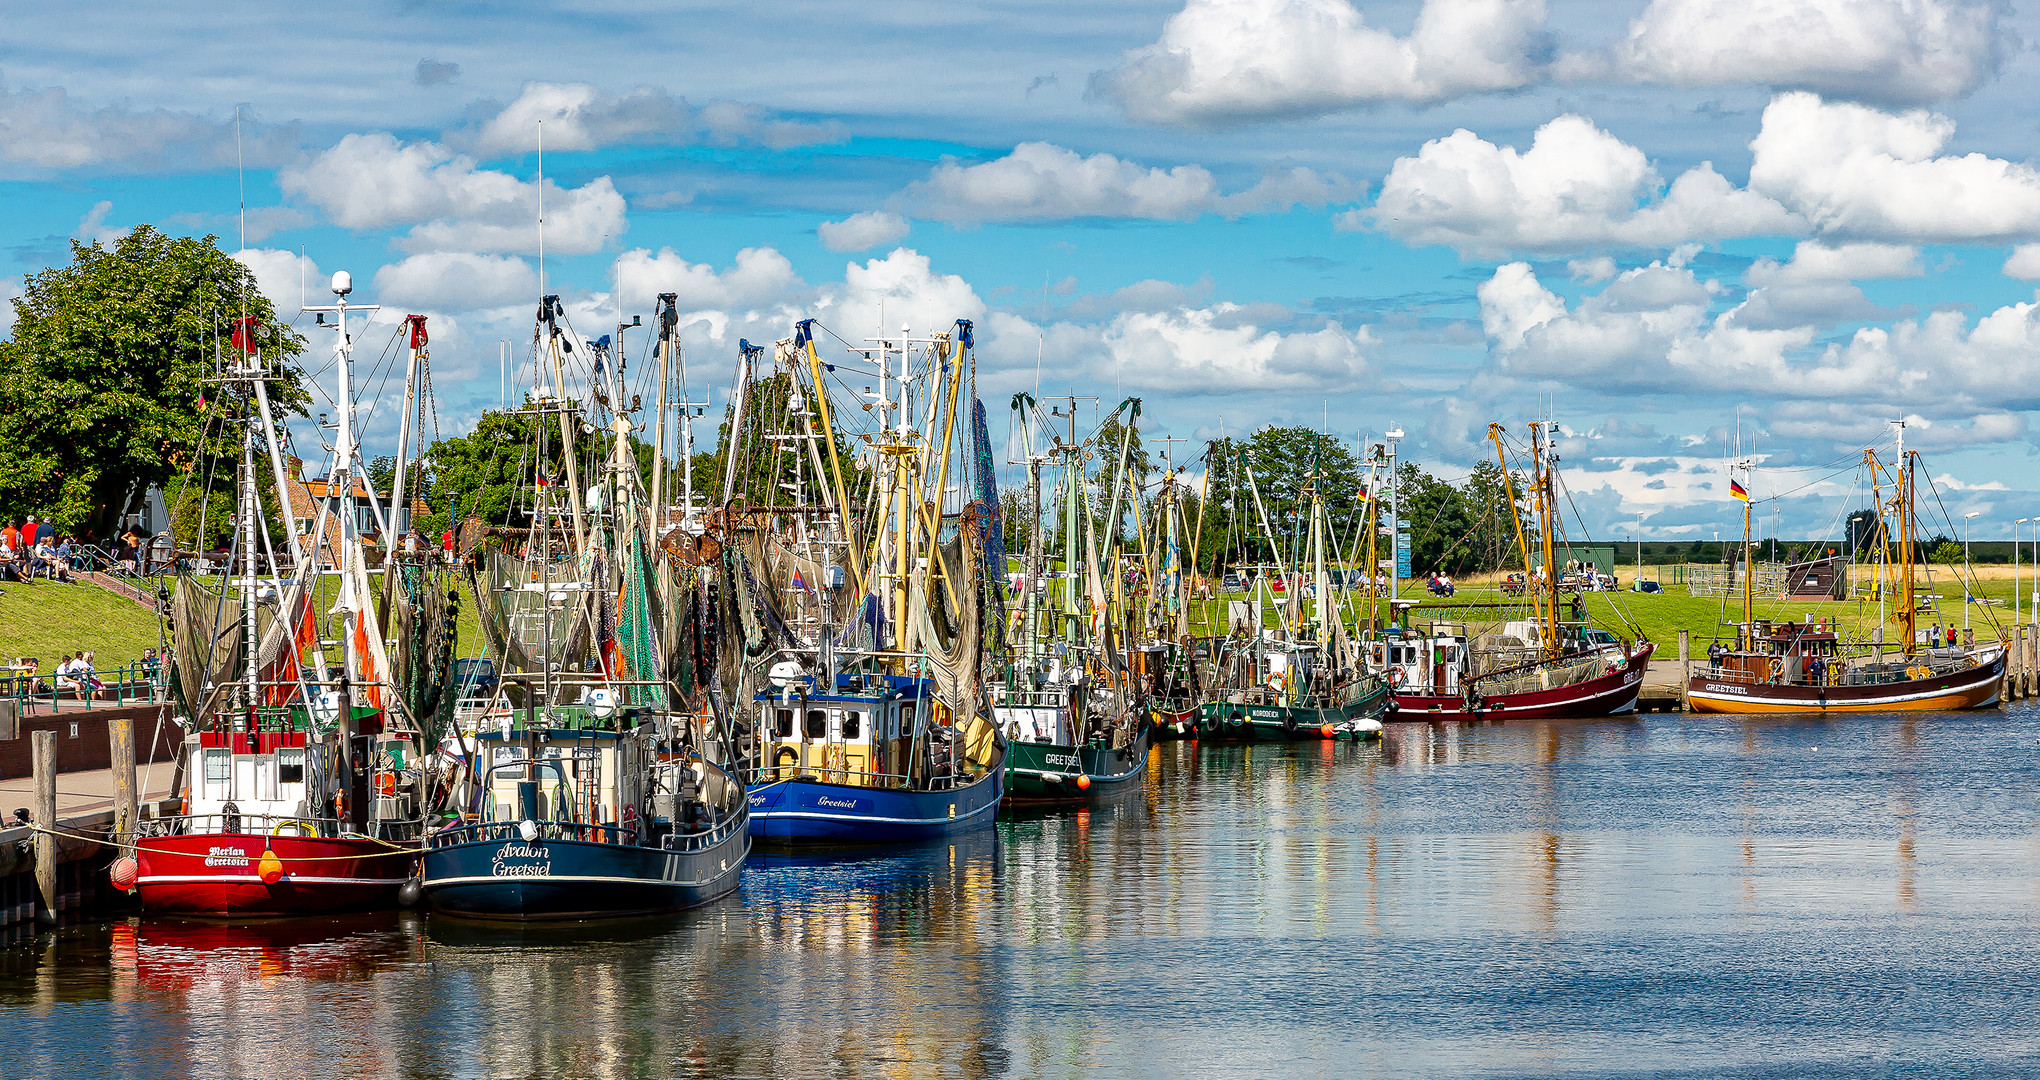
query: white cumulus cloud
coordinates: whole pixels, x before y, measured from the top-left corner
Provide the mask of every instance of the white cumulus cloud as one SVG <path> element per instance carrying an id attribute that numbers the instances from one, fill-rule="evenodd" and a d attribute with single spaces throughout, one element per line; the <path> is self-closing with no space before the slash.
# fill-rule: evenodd
<path id="1" fill-rule="evenodd" d="M 844 134 L 838 125 L 810 124 L 775 118 L 759 107 L 735 102 L 716 102 L 697 108 L 659 88 L 643 86 L 618 95 L 585 83 L 526 83 L 518 98 L 489 118 L 471 138 L 474 151 L 488 156 L 522 153 L 536 148 L 541 121 L 546 148 L 564 151 L 587 150 L 616 145 L 756 142 L 779 147 L 840 140 Z"/>
<path id="2" fill-rule="evenodd" d="M 286 194 L 312 202 L 336 224 L 357 231 L 412 225 L 398 245 L 412 251 L 534 252 L 538 245 L 539 184 L 498 171 L 479 168 L 472 159 L 433 142 L 404 143 L 387 134 L 350 134 L 330 149 L 280 173 L 279 183 Z M 625 202 L 606 175 L 576 188 L 562 188 L 548 178 L 544 185 L 545 246 L 560 254 L 584 254 L 600 250 L 608 240 L 619 238 L 626 228 Z"/>
<path id="3" fill-rule="evenodd" d="M 887 211 L 863 211 L 838 221 L 824 221 L 817 227 L 817 234 L 824 247 L 835 252 L 857 252 L 897 242 L 907 236 L 911 228 L 910 222 L 901 215 Z"/>
<path id="4" fill-rule="evenodd" d="M 1397 159 L 1373 207 L 1340 215 L 1341 228 L 1371 225 L 1412 244 L 1446 244 L 1465 252 L 1562 251 L 1605 246 L 1663 247 L 1694 239 L 1804 232 L 1804 222 L 1774 199 L 1735 187 L 1706 163 L 1683 173 L 1667 189 L 1643 152 L 1577 116 L 1566 114 L 1539 127 L 1527 152 L 1491 143 L 1464 129 L 1425 144 L 1416 156 Z"/>
<path id="5" fill-rule="evenodd" d="M 1086 157 L 1050 143 L 1021 143 L 1006 157 L 973 166 L 946 161 L 904 195 L 926 218 L 961 223 L 1092 218 L 1191 220 L 1207 212 L 1230 216 L 1302 205 L 1317 206 L 1352 195 L 1354 188 L 1343 179 L 1300 168 L 1272 170 L 1252 187 L 1224 195 L 1212 173 L 1197 164 L 1153 169 L 1103 152 Z"/>
<path id="6" fill-rule="evenodd" d="M 1895 114 L 1852 103 L 1828 102 L 1811 93 L 1793 92 L 1776 96 L 1765 110 L 1759 135 L 1752 143 L 1751 187 L 1797 210 L 1823 235 L 1913 243 L 1988 242 L 2040 237 L 2040 172 L 2029 166 L 1979 154 L 1941 155 L 1956 126 L 1949 118 L 1922 110 Z"/>
<path id="7" fill-rule="evenodd" d="M 277 314 L 286 317 L 300 310 L 304 302 L 321 303 L 331 298 L 326 292 L 327 280 L 315 261 L 296 252 L 273 249 L 252 248 L 236 252 L 232 257 L 246 265 L 254 276 L 258 288 L 271 302 Z"/>
<path id="8" fill-rule="evenodd" d="M 1898 104 L 1922 104 L 1959 98 L 1995 75 L 2002 62 L 2016 51 L 2017 39 L 2002 22 L 2009 6 L 1991 0 L 1652 0 L 1614 52 L 1619 70 L 1629 78 L 1684 87 L 1748 84 L 1811 90 L 1838 97 Z"/>
<path id="9" fill-rule="evenodd" d="M 174 168 L 211 168 L 236 162 L 236 134 L 232 116 L 222 119 L 163 109 L 137 109 L 124 105 L 91 106 L 73 98 L 62 88 L 8 90 L 0 85 L 0 165 L 12 173 L 83 169 L 129 172 Z M 240 156 L 251 166 L 269 166 L 288 158 L 297 148 L 296 126 L 268 125 L 245 116 L 240 130 Z"/>
<path id="10" fill-rule="evenodd" d="M 1183 10 L 1170 17 L 1156 43 L 1127 53 L 1120 67 L 1093 75 L 1092 92 L 1112 99 L 1131 116 L 1146 121 L 1216 125 L 1258 119 L 1311 115 L 1377 102 L 1433 103 L 1468 94 L 1522 87 L 1540 78 L 1546 9 L 1542 0 L 1425 0 L 1407 38 L 1370 25 L 1350 0 L 1189 0 Z"/>
<path id="11" fill-rule="evenodd" d="M 427 252 L 379 268 L 373 279 L 378 300 L 394 306 L 442 311 L 497 307 L 529 302 L 534 308 L 538 299 L 537 273 L 523 258 L 507 255 L 482 255 L 465 252 Z"/>
<path id="12" fill-rule="evenodd" d="M 1686 269 L 1655 264 L 1625 272 L 1601 292 L 1570 305 L 1542 285 L 1526 263 L 1503 264 L 1478 290 L 1483 325 L 1499 373 L 1575 384 L 1582 378 L 1601 388 L 1692 397 L 1701 394 L 1811 402 L 1850 402 L 1884 411 L 1916 409 L 1931 419 L 1965 422 L 2040 405 L 2040 352 L 2040 301 L 2006 305 L 1969 324 L 1963 312 L 1950 310 L 1855 330 L 1847 340 L 1816 347 L 1821 325 L 1752 325 L 1739 314 L 1759 298 L 1710 316 L 1710 300 L 1720 290 Z"/>
<path id="13" fill-rule="evenodd" d="M 743 248 L 728 269 L 720 271 L 708 263 L 691 263 L 667 247 L 655 254 L 643 248 L 625 252 L 614 262 L 613 275 L 622 303 L 631 308 L 650 307 L 659 293 L 675 293 L 677 308 L 681 313 L 759 308 L 798 300 L 809 291 L 787 258 L 774 248 Z"/>
<path id="14" fill-rule="evenodd" d="M 1109 367 L 1093 366 L 1091 376 L 1102 379 L 1108 372 L 1129 387 L 1179 394 L 1304 391 L 1329 395 L 1354 389 L 1367 372 L 1367 348 L 1378 343 L 1366 328 L 1350 333 L 1335 321 L 1318 330 L 1283 333 L 1257 326 L 1242 306 L 1222 302 L 1207 308 L 1182 308 L 1158 312 L 1127 312 L 1116 317 L 1103 329 L 1102 342 Z"/>
<path id="15" fill-rule="evenodd" d="M 2002 271 L 2005 275 L 2022 280 L 2040 280 L 2040 244 L 2026 244 L 2016 247 L 2003 265 Z"/>

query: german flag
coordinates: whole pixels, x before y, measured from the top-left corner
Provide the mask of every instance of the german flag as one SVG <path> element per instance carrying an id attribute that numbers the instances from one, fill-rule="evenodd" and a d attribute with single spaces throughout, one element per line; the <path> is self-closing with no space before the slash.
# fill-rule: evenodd
<path id="1" fill-rule="evenodd" d="M 1729 486 L 1730 494 L 1735 498 L 1746 502 L 1750 501 L 1750 497 L 1746 489 L 1738 482 L 1731 477 Z"/>

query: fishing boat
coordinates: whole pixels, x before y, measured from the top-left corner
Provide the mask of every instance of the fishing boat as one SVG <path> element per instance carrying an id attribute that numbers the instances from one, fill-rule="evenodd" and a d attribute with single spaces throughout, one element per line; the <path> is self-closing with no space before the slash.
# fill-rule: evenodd
<path id="1" fill-rule="evenodd" d="M 996 546 L 998 501 L 982 407 L 976 400 L 972 326 L 967 319 L 927 337 L 876 335 L 847 359 L 824 365 L 817 348 L 818 323 L 806 319 L 766 357 L 764 348 L 741 347 L 724 458 L 724 502 L 709 533 L 719 547 L 729 634 L 724 648 L 743 706 L 751 837 L 763 846 L 797 849 L 903 844 L 991 827 L 1004 791 L 1007 745 L 985 718 L 979 656 L 988 564 L 1004 560 Z M 857 409 L 866 427 L 838 427 L 850 411 L 831 401 L 830 383 L 855 373 L 876 383 Z"/>
<path id="2" fill-rule="evenodd" d="M 991 690 L 993 720 L 1007 737 L 1007 805 L 1077 804 L 1102 800 L 1135 783 L 1146 768 L 1151 727 L 1141 677 L 1128 659 L 1130 612 L 1116 555 L 1127 503 L 1130 454 L 1139 401 L 1127 398 L 1087 439 L 1077 436 L 1075 397 L 1064 398 L 1069 411 L 1044 410 L 1024 393 L 1014 400 L 1029 479 L 1029 543 L 1023 571 L 1023 598 L 996 650 L 997 667 Z M 1085 461 L 1097 449 L 1110 451 L 1116 464 L 1102 556 Z M 1063 574 L 1056 589 L 1048 578 L 1049 552 L 1043 513 L 1042 472 L 1045 465 L 1056 472 Z M 1123 413 L 1118 446 L 1096 446 Z M 1046 432 L 1051 446 L 1041 455 L 1032 451 L 1035 435 Z M 1109 590 L 1102 568 L 1112 567 Z"/>
<path id="3" fill-rule="evenodd" d="M 1897 581 L 1878 583 L 1881 597 L 1887 584 L 1896 586 L 1899 641 L 1895 651 L 1879 641 L 1848 643 L 1822 621 L 1773 621 L 1756 618 L 1754 575 L 1749 572 L 1752 543 L 1748 460 L 1737 463 L 1743 479 L 1731 478 L 1731 494 L 1744 503 L 1742 616 L 1732 648 L 1711 658 L 1708 670 L 1688 680 L 1688 706 L 1695 712 L 1742 713 L 1921 712 L 1981 708 L 1996 705 L 2002 693 L 2008 648 L 2002 637 L 1975 644 L 1945 641 L 1918 628 L 1914 573 L 1919 547 L 1912 536 L 1917 500 L 1918 453 L 1904 450 L 1904 424 L 1899 423 L 1892 499 L 1881 496 L 1886 469 L 1873 450 L 1866 450 L 1864 464 L 1870 473 L 1880 535 L 1883 570 Z M 1884 527 L 1895 516 L 1896 529 Z"/>
<path id="4" fill-rule="evenodd" d="M 1537 524 L 1535 553 L 1520 514 L 1501 425 L 1490 426 L 1508 497 L 1519 556 L 1527 571 L 1522 605 L 1424 602 L 1398 608 L 1398 625 L 1383 628 L 1368 641 L 1368 666 L 1388 678 L 1395 699 L 1384 719 L 1404 722 L 1452 719 L 1544 719 L 1605 716 L 1634 710 L 1655 645 L 1641 637 L 1627 643 L 1610 631 L 1590 625 L 1576 596 L 1570 619 L 1562 609 L 1565 585 L 1557 563 L 1558 518 L 1548 423 L 1530 423 L 1529 492 Z M 1470 619 L 1499 613 L 1523 616 L 1507 620 L 1493 633 L 1468 635 Z M 1423 616 L 1432 616 L 1424 630 L 1414 624 Z"/>
<path id="5" fill-rule="evenodd" d="M 277 492 L 289 487 L 267 387 L 274 377 L 261 358 L 261 330 L 248 318 L 236 327 L 233 365 L 220 368 L 229 410 L 242 426 L 233 562 L 239 566 L 238 582 L 214 592 L 202 578 L 185 573 L 172 596 L 173 688 L 183 711 L 186 770 L 180 814 L 144 823 L 131 867 L 143 909 L 150 913 L 229 917 L 290 916 L 392 905 L 416 860 L 424 781 L 418 730 L 395 686 L 365 562 L 352 478 L 365 474 L 355 441 L 349 314 L 373 315 L 375 306 L 348 306 L 352 279 L 343 271 L 332 278 L 336 305 L 309 309 L 333 314 L 340 397 L 329 493 L 308 534 L 286 529 L 290 576 L 258 573 L 258 549 L 266 532 L 257 478 L 258 446 L 265 453 Z M 338 679 L 328 678 L 311 590 L 321 565 L 337 572 L 344 667 Z"/>
<path id="6" fill-rule="evenodd" d="M 734 890 L 750 846 L 748 808 L 734 766 L 735 745 L 712 702 L 683 700 L 656 562 L 662 514 L 653 513 L 632 445 L 637 403 L 623 393 L 622 341 L 585 341 L 581 349 L 557 296 L 542 298 L 531 350 L 534 387 L 520 412 L 533 436 L 531 505 L 522 522 L 488 527 L 468 552 L 482 626 L 505 670 L 492 697 L 440 746 L 447 766 L 443 822 L 428 835 L 419 890 L 434 911 L 461 917 L 516 920 L 611 918 L 669 912 L 704 904 Z"/>
<path id="7" fill-rule="evenodd" d="M 1276 558 L 1276 578 L 1254 574 L 1252 625 L 1239 624 L 1216 648 L 1213 681 L 1198 714 L 1201 738 L 1252 741 L 1288 741 L 1318 739 L 1375 739 L 1381 736 L 1381 717 L 1392 703 L 1387 675 L 1368 668 L 1339 608 L 1331 568 L 1337 545 L 1322 494 L 1323 475 L 1315 460 L 1302 488 L 1299 509 L 1308 522 L 1300 537 L 1301 549 L 1285 555 L 1271 527 L 1251 464 L 1242 452 L 1235 467 L 1246 481 L 1256 516 Z M 1286 595 L 1276 604 L 1277 626 L 1265 628 L 1260 601 L 1272 598 L 1278 582 Z"/>
<path id="8" fill-rule="evenodd" d="M 1195 737 L 1203 681 L 1197 660 L 1197 643 L 1190 628 L 1190 581 L 1184 566 L 1196 567 L 1204 499 L 1198 499 L 1200 527 L 1192 528 L 1182 507 L 1185 494 L 1179 471 L 1166 451 L 1171 440 L 1163 440 L 1165 450 L 1163 474 L 1154 501 L 1152 530 L 1144 530 L 1140 553 L 1143 588 L 1138 591 L 1136 638 L 1130 654 L 1130 667 L 1148 704 L 1150 737 L 1157 742 Z M 1133 502 L 1136 524 L 1140 524 L 1140 499 Z"/>

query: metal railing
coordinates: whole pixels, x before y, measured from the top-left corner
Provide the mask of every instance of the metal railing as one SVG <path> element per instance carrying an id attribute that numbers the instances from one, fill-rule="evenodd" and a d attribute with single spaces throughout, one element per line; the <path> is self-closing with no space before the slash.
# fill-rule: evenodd
<path id="1" fill-rule="evenodd" d="M 167 671 L 161 661 L 133 661 L 115 668 L 94 670 L 81 679 L 71 676 L 60 677 L 52 673 L 31 673 L 16 669 L 0 669 L 0 696 L 13 698 L 26 716 L 35 705 L 55 713 L 60 703 L 80 703 L 89 710 L 97 703 L 103 707 L 119 707 L 131 704 L 160 702 L 165 698 Z"/>

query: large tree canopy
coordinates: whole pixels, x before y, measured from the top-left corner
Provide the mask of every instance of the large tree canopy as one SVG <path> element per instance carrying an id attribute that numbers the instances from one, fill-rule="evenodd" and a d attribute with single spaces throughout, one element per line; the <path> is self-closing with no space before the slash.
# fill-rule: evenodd
<path id="1" fill-rule="evenodd" d="M 52 516 L 61 530 L 108 536 L 134 494 L 216 456 L 237 455 L 238 430 L 218 420 L 240 415 L 245 404 L 205 380 L 214 374 L 217 356 L 230 351 L 233 325 L 242 316 L 258 319 L 257 345 L 279 379 L 270 384 L 271 400 L 281 412 L 301 413 L 308 401 L 296 360 L 305 343 L 297 334 L 274 324 L 274 313 L 246 268 L 218 249 L 215 238 L 173 238 L 144 224 L 110 246 L 73 243 L 71 263 L 29 277 L 19 298 L 12 340 L 0 342 L 0 505 L 8 512 Z"/>

